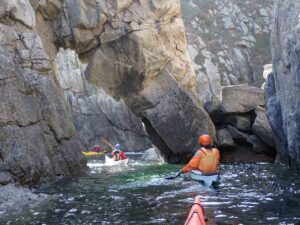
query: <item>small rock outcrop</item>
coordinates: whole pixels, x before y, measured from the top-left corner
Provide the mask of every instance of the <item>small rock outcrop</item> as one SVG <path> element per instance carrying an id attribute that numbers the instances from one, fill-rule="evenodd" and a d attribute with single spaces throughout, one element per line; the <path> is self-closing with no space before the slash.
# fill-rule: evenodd
<path id="1" fill-rule="evenodd" d="M 273 131 L 276 136 L 276 143 L 279 155 L 279 160 L 285 162 L 290 163 L 295 162 L 300 163 L 300 105 L 299 101 L 300 97 L 300 83 L 299 68 L 300 62 L 299 49 L 300 35 L 299 37 L 300 27 L 300 22 L 299 18 L 300 10 L 300 2 L 291 0 L 275 0 L 274 17 L 272 26 L 271 45 L 273 68 L 273 73 L 269 75 L 265 86 L 265 93 L 267 109 L 267 117 L 270 122 Z"/>
<path id="2" fill-rule="evenodd" d="M 85 78 L 84 73 L 86 65 L 82 64 L 74 51 L 60 49 L 56 59 L 57 79 L 64 92 L 72 111 L 75 127 L 81 141 L 84 145 L 86 149 L 92 149 L 93 146 L 98 145 L 105 149 L 110 148 L 101 141 L 101 136 L 113 143 L 119 143 L 128 151 L 141 151 L 151 147 L 148 137 L 140 119 L 135 116 L 122 101 L 118 102 L 104 92 L 103 89 L 88 83 Z"/>

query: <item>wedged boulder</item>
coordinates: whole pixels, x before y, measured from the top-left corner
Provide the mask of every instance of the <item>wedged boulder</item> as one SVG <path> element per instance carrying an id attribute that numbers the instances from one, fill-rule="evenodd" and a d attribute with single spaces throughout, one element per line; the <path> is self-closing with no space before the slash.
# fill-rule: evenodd
<path id="1" fill-rule="evenodd" d="M 200 106 L 196 99 L 191 98 L 189 95 L 179 88 L 178 88 L 166 94 L 165 94 L 158 104 L 155 105 L 155 107 L 143 110 L 142 112 L 154 129 L 174 155 L 178 155 L 178 160 L 181 160 L 180 154 L 196 151 L 198 145 L 197 140 L 199 135 L 203 133 L 208 133 L 215 137 L 214 125 L 210 120 L 208 114 Z M 164 153 L 164 149 L 160 149 L 163 153 Z"/>
<path id="2" fill-rule="evenodd" d="M 251 86 L 247 84 L 240 84 L 242 85 L 238 85 L 226 86 L 222 87 L 221 95 L 222 95 L 221 105 L 221 110 L 226 113 L 244 113 L 249 112 L 255 109 L 257 105 L 263 105 L 265 104 L 263 91 L 259 88 Z"/>
<path id="3" fill-rule="evenodd" d="M 265 144 L 262 140 L 255 135 L 252 135 L 248 137 L 247 141 L 252 144 L 253 148 L 253 151 L 256 153 L 265 153 L 271 155 L 275 155 L 275 151 L 276 152 L 274 148 L 269 146 L 270 145 Z"/>
<path id="4" fill-rule="evenodd" d="M 251 126 L 251 115 L 227 115 L 225 119 L 225 123 L 227 123 L 231 125 L 239 130 L 246 131 L 251 131 L 252 127 Z"/>
<path id="5" fill-rule="evenodd" d="M 266 116 L 266 109 L 262 107 L 257 107 L 255 111 L 256 115 L 256 118 L 254 123 L 252 129 L 255 135 L 257 136 L 268 145 L 272 147 L 275 147 L 274 136 L 272 129 L 268 120 Z"/>
<path id="6" fill-rule="evenodd" d="M 153 131 L 150 137 L 153 144 L 157 146 L 168 160 L 180 161 L 184 155 L 196 149 L 198 135 L 205 132 L 215 136 L 215 128 L 209 116 L 199 101 L 194 97 L 195 81 L 195 73 L 186 49 L 186 42 L 183 23 L 180 13 L 179 1 L 170 0 L 166 1 L 156 1 L 154 11 L 148 11 L 148 7 L 144 7 L 146 3 L 151 1 L 146 1 L 141 4 L 135 1 L 123 12 L 134 13 L 129 27 L 117 16 L 113 22 L 114 27 L 108 27 L 109 24 L 105 24 L 105 31 L 101 36 L 109 35 L 112 30 L 118 34 L 111 39 L 106 39 L 89 59 L 89 64 L 86 71 L 87 81 L 104 88 L 105 92 L 117 99 L 123 99 L 126 104 L 134 113 L 142 118 L 146 125 L 146 129 Z"/>
<path id="7" fill-rule="evenodd" d="M 244 143 L 247 143 L 247 138 L 248 140 L 249 134 L 247 133 L 243 133 L 245 132 L 240 131 L 233 127 L 229 125 L 228 124 L 227 128 L 229 131 L 233 139 L 236 141 Z"/>
<path id="8" fill-rule="evenodd" d="M 222 148 L 226 148 L 235 147 L 235 144 L 232 138 L 231 134 L 227 128 L 224 128 L 222 129 L 217 132 L 218 142 L 218 147 Z"/>

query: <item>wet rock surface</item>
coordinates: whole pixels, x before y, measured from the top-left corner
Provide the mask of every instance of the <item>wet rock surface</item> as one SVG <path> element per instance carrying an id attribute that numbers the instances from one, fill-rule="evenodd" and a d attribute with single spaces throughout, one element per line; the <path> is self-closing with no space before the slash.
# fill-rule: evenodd
<path id="1" fill-rule="evenodd" d="M 0 186 L 0 218 L 2 217 L 4 213 L 11 212 L 22 212 L 22 210 L 30 208 L 32 208 L 40 206 L 45 203 L 49 202 L 50 200 L 55 198 L 56 197 L 50 195 L 44 194 L 36 194 L 32 191 L 26 188 L 14 185 L 15 184 L 7 184 L 9 185 Z"/>
<path id="2" fill-rule="evenodd" d="M 34 70 L 23 68 L 17 64 L 19 58 L 15 56 L 11 53 L 9 48 L 1 48 L 0 58 L 1 64 L 0 96 L 1 100 L 0 109 L 0 153 L 1 157 L 0 168 L 2 172 L 9 173 L 14 178 L 9 181 L 16 181 L 25 184 L 32 185 L 42 181 L 48 181 L 52 179 L 57 175 L 68 175 L 72 173 L 79 173 L 84 166 L 85 161 L 80 152 L 82 146 L 78 141 L 69 109 L 65 103 L 62 92 L 51 78 L 45 76 Z M 11 43 L 10 47 L 16 47 Z"/>
<path id="3" fill-rule="evenodd" d="M 273 71 L 272 75 L 269 75 L 265 86 L 265 93 L 267 109 L 267 116 L 273 131 L 276 136 L 276 143 L 280 160 L 284 162 L 300 162 L 300 128 L 300 109 L 299 98 L 300 94 L 299 69 L 299 37 L 300 25 L 299 21 L 300 5 L 299 1 L 285 0 L 281 1 L 275 0 L 274 18 L 272 26 L 271 45 L 273 67 Z"/>

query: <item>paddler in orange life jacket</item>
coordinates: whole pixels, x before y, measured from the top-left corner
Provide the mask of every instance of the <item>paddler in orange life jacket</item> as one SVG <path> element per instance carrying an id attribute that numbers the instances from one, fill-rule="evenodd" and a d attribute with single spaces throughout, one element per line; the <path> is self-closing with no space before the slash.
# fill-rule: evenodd
<path id="1" fill-rule="evenodd" d="M 120 144 L 116 144 L 115 146 L 115 150 L 113 150 L 111 154 L 113 155 L 114 162 L 115 161 L 124 160 L 128 158 L 126 156 L 124 152 L 124 151 L 121 150 L 121 146 Z"/>
<path id="2" fill-rule="evenodd" d="M 194 155 L 187 165 L 182 168 L 179 173 L 187 173 L 191 171 L 192 170 L 200 170 L 202 173 L 207 175 L 215 173 L 219 170 L 220 154 L 218 149 L 213 147 L 212 144 L 212 139 L 210 135 L 205 134 L 200 136 L 198 140 L 201 146 L 201 147 Z"/>

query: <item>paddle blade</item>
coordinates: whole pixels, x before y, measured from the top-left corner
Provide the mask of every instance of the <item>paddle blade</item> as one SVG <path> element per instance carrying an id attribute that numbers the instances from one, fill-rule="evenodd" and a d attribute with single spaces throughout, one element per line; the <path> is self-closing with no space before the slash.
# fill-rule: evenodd
<path id="1" fill-rule="evenodd" d="M 163 179 L 170 180 L 175 179 L 177 177 L 174 175 L 166 177 Z"/>
<path id="2" fill-rule="evenodd" d="M 179 171 L 177 174 L 166 177 L 163 179 L 171 180 L 176 178 L 180 176 L 181 174 Z"/>

